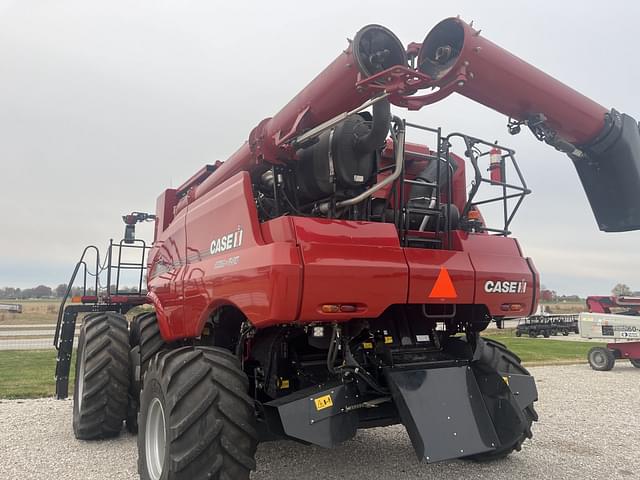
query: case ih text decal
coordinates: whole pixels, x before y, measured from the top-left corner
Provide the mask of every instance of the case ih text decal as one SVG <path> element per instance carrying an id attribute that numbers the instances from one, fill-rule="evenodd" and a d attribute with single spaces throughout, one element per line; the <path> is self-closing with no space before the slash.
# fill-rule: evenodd
<path id="1" fill-rule="evenodd" d="M 527 286 L 527 281 L 497 281 L 487 280 L 484 285 L 484 289 L 486 293 L 525 293 Z"/>
<path id="2" fill-rule="evenodd" d="M 239 225 L 236 231 L 222 236 L 213 240 L 210 246 L 210 251 L 211 255 L 213 255 L 237 248 L 242 245 L 243 233 L 243 228 Z"/>

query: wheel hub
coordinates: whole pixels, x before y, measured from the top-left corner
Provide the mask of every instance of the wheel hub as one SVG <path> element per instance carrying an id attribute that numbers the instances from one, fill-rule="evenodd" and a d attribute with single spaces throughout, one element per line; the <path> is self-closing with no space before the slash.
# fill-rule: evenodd
<path id="1" fill-rule="evenodd" d="M 605 362 L 605 359 L 603 354 L 601 353 L 603 352 L 595 352 L 592 357 L 593 363 L 600 366 L 601 364 L 602 366 Z"/>
<path id="2" fill-rule="evenodd" d="M 146 462 L 149 475 L 152 480 L 159 480 L 162 474 L 164 462 L 166 441 L 165 414 L 161 401 L 155 396 L 151 402 L 148 411 L 145 428 L 145 446 Z"/>

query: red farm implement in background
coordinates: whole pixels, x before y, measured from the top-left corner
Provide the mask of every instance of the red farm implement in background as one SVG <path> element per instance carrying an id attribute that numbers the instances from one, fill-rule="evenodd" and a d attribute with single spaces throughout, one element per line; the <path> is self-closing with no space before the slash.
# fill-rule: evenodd
<path id="1" fill-rule="evenodd" d="M 180 187 L 166 189 L 159 195 L 155 216 L 140 214 L 125 217 L 127 232 L 123 245 L 136 240 L 132 228 L 138 220 L 155 219 L 155 236 L 146 261 L 146 288 L 122 298 L 108 287 L 61 309 L 57 375 L 57 397 L 65 398 L 77 312 L 94 312 L 84 317 L 77 355 L 73 424 L 78 439 L 97 439 L 119 434 L 124 419 L 130 431 L 139 431 L 139 472 L 143 479 L 249 478 L 258 441 L 287 438 L 331 448 L 352 437 L 362 428 L 404 423 L 419 458 L 429 463 L 458 457 L 481 460 L 505 457 L 532 435 L 537 393 L 534 379 L 506 347 L 479 335 L 491 322 L 531 315 L 537 308 L 540 276 L 510 233 L 511 221 L 529 191 L 511 148 L 465 134 L 409 123 L 391 113 L 392 105 L 415 111 L 456 92 L 506 115 L 510 134 L 528 127 L 538 139 L 567 154 L 574 163 L 600 228 L 608 232 L 640 229 L 640 134 L 635 119 L 601 106 L 482 37 L 472 26 L 454 17 L 439 23 L 420 44 L 413 43 L 406 49 L 394 34 L 378 24 L 362 28 L 339 56 L 273 117 L 263 120 L 250 133 L 248 139 L 227 161 L 205 166 Z M 123 313 L 147 301 L 153 306 L 128 322 Z M 107 272 L 129 266 L 108 254 Z M 491 209 L 499 211 L 498 222 L 488 220 Z"/>
<path id="2" fill-rule="evenodd" d="M 594 370 L 607 371 L 613 368 L 616 360 L 628 359 L 634 367 L 640 368 L 640 297 L 620 296 L 589 296 L 586 301 L 589 313 L 581 313 L 579 319 L 580 336 L 588 338 L 597 338 L 610 342 L 604 347 L 593 347 L 588 353 L 588 358 L 590 365 Z"/>

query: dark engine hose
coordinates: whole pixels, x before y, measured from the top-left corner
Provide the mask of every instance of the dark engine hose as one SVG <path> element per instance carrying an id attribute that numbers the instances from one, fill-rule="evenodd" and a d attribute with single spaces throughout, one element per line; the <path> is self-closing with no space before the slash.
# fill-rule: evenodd
<path id="1" fill-rule="evenodd" d="M 388 135 L 391 121 L 391 113 L 389 100 L 385 98 L 375 103 L 372 108 L 373 116 L 371 127 L 367 134 L 360 136 L 356 133 L 354 148 L 361 152 L 372 152 L 383 145 Z"/>

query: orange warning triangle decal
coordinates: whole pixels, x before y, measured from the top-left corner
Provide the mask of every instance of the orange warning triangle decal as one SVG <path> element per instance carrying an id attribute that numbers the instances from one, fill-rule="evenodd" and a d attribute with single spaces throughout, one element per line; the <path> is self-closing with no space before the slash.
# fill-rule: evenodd
<path id="1" fill-rule="evenodd" d="M 433 287 L 429 295 L 429 298 L 438 298 L 453 299 L 458 297 L 457 293 L 449 274 L 445 267 L 441 267 L 439 274 Z"/>

